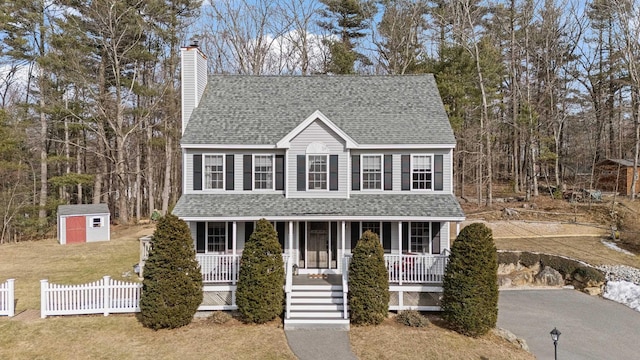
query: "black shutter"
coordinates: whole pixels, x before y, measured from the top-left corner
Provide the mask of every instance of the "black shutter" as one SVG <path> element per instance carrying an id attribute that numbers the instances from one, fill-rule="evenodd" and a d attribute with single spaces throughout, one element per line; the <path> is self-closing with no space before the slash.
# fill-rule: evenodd
<path id="1" fill-rule="evenodd" d="M 337 257 L 337 243 L 338 241 L 337 236 L 338 238 L 337 233 L 338 223 L 336 222 L 332 222 L 330 223 L 331 243 L 331 259 L 332 261 L 336 261 Z"/>
<path id="2" fill-rule="evenodd" d="M 332 191 L 337 191 L 338 189 L 338 155 L 330 155 L 329 158 L 329 190 Z"/>
<path id="3" fill-rule="evenodd" d="M 358 222 L 351 222 L 351 250 L 352 254 L 355 248 L 360 237 L 360 223 Z"/>
<path id="4" fill-rule="evenodd" d="M 228 250 L 233 248 L 233 222 L 227 222 L 227 232 L 226 237 L 227 241 L 227 245 L 226 249 Z"/>
<path id="5" fill-rule="evenodd" d="M 278 236 L 278 240 L 280 244 L 282 249 L 284 250 L 285 246 L 285 222 L 276 222 L 276 229 Z"/>
<path id="6" fill-rule="evenodd" d="M 206 223 L 204 222 L 197 222 L 196 225 L 196 249 L 197 253 L 203 253 L 205 252 L 206 244 Z"/>
<path id="7" fill-rule="evenodd" d="M 401 158 L 401 168 L 402 190 L 411 190 L 411 178 L 410 159 L 410 155 L 402 155 Z"/>
<path id="8" fill-rule="evenodd" d="M 306 240 L 306 230 L 305 223 L 303 222 L 299 222 L 299 244 L 300 252 L 299 257 L 300 255 L 300 260 L 304 261 L 305 259 L 306 249 L 305 242 L 306 244 L 305 238 Z"/>
<path id="9" fill-rule="evenodd" d="M 193 155 L 193 189 L 196 190 L 202 190 L 202 155 L 198 154 L 199 155 Z"/>
<path id="10" fill-rule="evenodd" d="M 352 155 L 352 190 L 360 190 L 360 155 Z"/>
<path id="11" fill-rule="evenodd" d="M 432 222 L 431 225 L 431 232 L 432 250 L 432 254 L 440 254 L 441 251 L 440 246 L 440 231 L 441 223 L 439 222 Z"/>
<path id="12" fill-rule="evenodd" d="M 253 189 L 252 178 L 252 155 L 244 155 L 243 160 L 243 190 L 251 190 Z"/>
<path id="13" fill-rule="evenodd" d="M 234 190 L 234 155 L 226 155 L 226 180 L 225 178 L 226 186 L 226 190 Z"/>
<path id="14" fill-rule="evenodd" d="M 391 155 L 384 155 L 384 190 L 393 190 L 392 169 L 393 166 L 392 162 L 393 156 Z"/>
<path id="15" fill-rule="evenodd" d="M 385 252 L 391 252 L 391 228 L 392 224 L 389 222 L 383 222 L 382 227 L 382 242 L 383 248 Z"/>
<path id="16" fill-rule="evenodd" d="M 408 222 L 403 222 L 402 225 L 402 251 L 405 253 L 410 252 L 409 245 L 409 235 L 410 231 Z"/>
<path id="17" fill-rule="evenodd" d="M 443 190 L 443 155 L 435 155 L 434 160 L 434 190 Z"/>
<path id="18" fill-rule="evenodd" d="M 245 222 L 245 243 L 248 242 L 250 237 L 254 230 L 254 223 L 252 222 Z"/>
<path id="19" fill-rule="evenodd" d="M 306 189 L 306 156 L 304 155 L 297 155 L 297 191 L 305 191 Z"/>
<path id="20" fill-rule="evenodd" d="M 284 184 L 284 155 L 276 155 L 275 160 L 275 184 L 276 190 L 283 190 L 285 189 Z"/>

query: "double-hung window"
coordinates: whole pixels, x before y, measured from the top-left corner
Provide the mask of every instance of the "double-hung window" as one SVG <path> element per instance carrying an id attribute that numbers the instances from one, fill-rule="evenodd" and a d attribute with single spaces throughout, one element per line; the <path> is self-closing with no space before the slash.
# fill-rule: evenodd
<path id="1" fill-rule="evenodd" d="M 410 228 L 410 251 L 418 253 L 429 253 L 430 235 L 430 226 L 429 222 L 412 222 Z"/>
<path id="2" fill-rule="evenodd" d="M 204 155 L 204 189 L 224 189 L 224 155 Z"/>
<path id="3" fill-rule="evenodd" d="M 308 155 L 308 190 L 327 190 L 328 167 L 327 165 L 328 159 L 328 155 Z"/>
<path id="4" fill-rule="evenodd" d="M 272 190 L 274 183 L 274 164 L 273 166 L 274 159 L 274 155 L 254 155 L 254 189 L 261 190 Z"/>
<path id="5" fill-rule="evenodd" d="M 381 238 L 381 235 L 380 222 L 362 222 L 362 233 L 367 232 L 365 231 L 369 230 L 378 235 L 379 238 Z"/>
<path id="6" fill-rule="evenodd" d="M 432 179 L 433 177 L 432 160 L 431 156 L 427 155 L 414 155 L 412 159 L 412 189 L 417 190 L 432 190 Z"/>
<path id="7" fill-rule="evenodd" d="M 207 239 L 206 237 L 207 245 L 207 252 L 224 252 L 226 249 L 226 223 L 222 222 L 208 222 L 207 225 Z"/>
<path id="8" fill-rule="evenodd" d="M 363 155 L 361 160 L 362 166 L 362 190 L 369 190 L 373 189 L 378 190 L 382 189 L 382 156 L 378 155 Z"/>

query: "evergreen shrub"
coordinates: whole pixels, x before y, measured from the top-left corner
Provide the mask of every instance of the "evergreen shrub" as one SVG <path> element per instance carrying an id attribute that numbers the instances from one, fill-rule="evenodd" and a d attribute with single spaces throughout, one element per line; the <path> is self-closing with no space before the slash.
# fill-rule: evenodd
<path id="1" fill-rule="evenodd" d="M 485 334 L 496 325 L 498 311 L 497 254 L 493 239 L 491 230 L 483 224 L 475 223 L 463 228 L 452 247 L 443 282 L 443 296 L 442 303 L 443 317 L 453 329 L 464 335 L 476 337 Z"/>
<path id="2" fill-rule="evenodd" d="M 577 261 L 553 255 L 541 254 L 540 256 L 540 260 L 542 268 L 548 266 L 556 270 L 562 274 L 565 279 L 572 275 L 575 270 L 583 266 Z"/>
<path id="3" fill-rule="evenodd" d="M 396 321 L 406 326 L 413 327 L 425 327 L 429 326 L 430 322 L 427 317 L 424 316 L 419 312 L 415 310 L 407 310 L 399 313 L 396 317 Z"/>
<path id="4" fill-rule="evenodd" d="M 515 253 L 510 251 L 502 251 L 504 252 L 499 252 L 497 253 L 498 263 L 501 264 L 509 265 L 510 264 L 517 265 L 519 260 L 519 253 Z"/>
<path id="5" fill-rule="evenodd" d="M 385 265 L 384 254 L 378 235 L 370 231 L 366 231 L 358 242 L 353 252 L 353 256 L 349 268 L 349 282 L 348 301 L 350 313 L 350 321 L 357 325 L 377 325 L 383 322 L 387 316 L 390 296 L 389 292 L 388 273 Z"/>
<path id="6" fill-rule="evenodd" d="M 582 266 L 578 268 L 571 274 L 574 279 L 578 277 L 585 283 L 590 281 L 599 283 L 605 281 L 605 277 L 603 273 L 597 269 L 585 266 Z"/>
<path id="7" fill-rule="evenodd" d="M 199 264 L 196 259 L 193 242 L 189 228 L 185 222 L 170 214 L 159 219 L 151 242 L 152 246 L 144 268 L 144 277 L 140 305 L 141 312 L 139 318 L 144 326 L 155 330 L 176 328 L 189 324 L 203 300 L 202 278 Z"/>
<path id="8" fill-rule="evenodd" d="M 524 266 L 526 267 L 530 267 L 536 264 L 540 264 L 540 254 L 528 252 L 522 252 L 520 255 L 520 263 Z"/>
<path id="9" fill-rule="evenodd" d="M 242 255 L 237 288 L 236 301 L 242 321 L 249 323 L 264 323 L 272 320 L 281 314 L 283 310 L 284 292 L 283 287 L 285 279 L 281 245 L 278 241 L 278 237 L 273 225 L 264 218 L 257 222 L 256 228 L 245 245 Z"/>

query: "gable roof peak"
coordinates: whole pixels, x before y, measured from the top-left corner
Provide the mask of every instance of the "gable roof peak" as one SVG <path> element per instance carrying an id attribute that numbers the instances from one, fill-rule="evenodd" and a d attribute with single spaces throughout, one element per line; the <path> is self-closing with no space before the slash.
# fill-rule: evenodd
<path id="1" fill-rule="evenodd" d="M 345 141 L 347 148 L 353 148 L 357 147 L 357 143 L 347 134 L 341 129 L 319 110 L 316 110 L 302 122 L 279 141 L 277 142 L 276 147 L 279 148 L 287 148 L 290 146 L 290 142 L 312 123 L 316 121 L 320 121 L 336 133 L 339 137 Z"/>

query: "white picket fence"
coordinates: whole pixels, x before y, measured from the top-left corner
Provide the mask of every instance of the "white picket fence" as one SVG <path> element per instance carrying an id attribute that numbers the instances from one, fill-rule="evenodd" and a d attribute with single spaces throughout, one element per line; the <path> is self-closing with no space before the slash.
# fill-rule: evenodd
<path id="1" fill-rule="evenodd" d="M 4 283 L 0 284 L 0 316 L 7 316 L 11 317 L 15 315 L 15 302 L 14 285 L 15 279 L 9 279 Z"/>
<path id="2" fill-rule="evenodd" d="M 41 317 L 56 315 L 103 314 L 107 316 L 111 313 L 131 313 L 140 311 L 139 304 L 142 284 L 126 282 L 111 279 L 108 275 L 102 279 L 89 284 L 75 285 L 67 285 L 51 284 L 46 280 L 41 280 Z"/>

